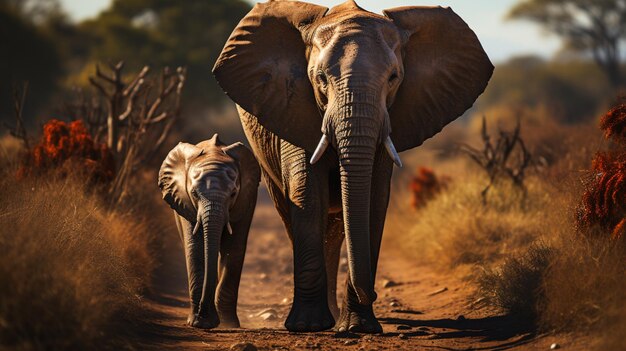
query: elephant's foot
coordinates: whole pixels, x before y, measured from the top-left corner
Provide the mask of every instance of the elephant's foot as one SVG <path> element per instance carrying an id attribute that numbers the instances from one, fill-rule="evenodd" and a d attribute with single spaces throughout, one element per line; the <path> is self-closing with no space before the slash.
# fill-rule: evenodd
<path id="1" fill-rule="evenodd" d="M 192 327 L 202 329 L 212 329 L 217 327 L 220 323 L 220 319 L 218 315 L 217 311 L 213 305 L 213 307 L 209 307 L 204 311 L 200 311 L 200 308 L 192 304 L 192 312 L 188 317 L 187 324 Z"/>
<path id="2" fill-rule="evenodd" d="M 196 315 L 190 316 L 191 322 L 189 325 L 194 328 L 205 329 L 211 329 L 215 328 L 220 324 L 220 320 L 217 314 L 212 314 L 206 317 Z"/>
<path id="3" fill-rule="evenodd" d="M 331 329 L 334 325 L 335 321 L 328 307 L 328 304 L 325 298 L 313 303 L 304 303 L 295 298 L 290 312 L 285 323 L 285 327 L 290 331 L 295 332 L 316 332 Z"/>
<path id="4" fill-rule="evenodd" d="M 222 328 L 240 328 L 240 322 L 236 313 L 237 312 L 224 312 L 220 311 L 219 313 L 220 325 L 218 325 Z"/>
<path id="5" fill-rule="evenodd" d="M 383 330 L 381 325 L 378 321 L 374 314 L 372 305 L 362 305 L 355 303 L 344 303 L 339 320 L 335 328 L 336 331 L 340 332 L 344 332 L 348 331 L 358 333 L 369 333 L 371 334 L 382 333 Z"/>

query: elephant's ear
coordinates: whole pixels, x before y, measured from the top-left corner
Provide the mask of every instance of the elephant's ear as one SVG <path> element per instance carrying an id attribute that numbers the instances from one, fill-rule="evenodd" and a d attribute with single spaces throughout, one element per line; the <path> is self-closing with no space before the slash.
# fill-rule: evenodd
<path id="1" fill-rule="evenodd" d="M 314 150 L 321 136 L 321 118 L 307 73 L 306 47 L 303 38 L 313 23 L 327 12 L 327 8 L 297 1 L 272 1 L 258 4 L 241 20 L 226 43 L 213 69 L 216 79 L 230 98 L 246 111 L 257 117 L 259 122 L 270 131 L 293 144 L 309 150 Z"/>
<path id="2" fill-rule="evenodd" d="M 237 162 L 239 170 L 240 190 L 235 206 L 236 210 L 231 215 L 231 221 L 238 221 L 250 208 L 251 205 L 253 207 L 257 204 L 251 203 L 251 199 L 256 199 L 255 195 L 258 189 L 261 177 L 261 171 L 257 161 L 250 149 L 240 142 L 238 142 L 223 148 L 224 153 L 233 158 Z"/>
<path id="3" fill-rule="evenodd" d="M 462 19 L 449 8 L 435 7 L 401 7 L 383 11 L 385 15 L 393 21 L 400 30 L 406 41 L 404 48 L 404 79 L 397 93 L 395 101 L 389 110 L 392 129 L 392 139 L 398 151 L 403 151 L 420 145 L 427 139 L 441 131 L 443 127 L 457 118 L 470 108 L 486 87 L 494 68 L 475 34 Z"/>
<path id="4" fill-rule="evenodd" d="M 162 192 L 163 198 L 177 213 L 185 218 L 192 223 L 196 221 L 196 209 L 188 194 L 187 187 L 188 173 L 190 162 L 202 153 L 202 149 L 187 143 L 179 143 L 176 147 L 169 152 L 160 169 L 159 176 L 158 185 Z"/>

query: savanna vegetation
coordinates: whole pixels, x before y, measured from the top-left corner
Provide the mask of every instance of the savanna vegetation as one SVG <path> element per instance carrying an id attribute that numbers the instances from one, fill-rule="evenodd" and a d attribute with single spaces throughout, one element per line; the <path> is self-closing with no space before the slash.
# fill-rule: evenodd
<path id="1" fill-rule="evenodd" d="M 196 141 L 218 132 L 228 140 L 244 140 L 237 116 L 211 76 L 210 69 L 231 30 L 252 5 L 242 0 L 199 1 L 115 0 L 97 17 L 75 23 L 55 0 L 0 0 L 0 120 L 3 124 L 0 151 L 0 349 L 133 349 L 147 317 L 142 305 L 163 255 L 161 241 L 165 231 L 174 232 L 167 213 L 161 216 L 154 172 L 165 151 L 181 140 Z M 510 18 L 533 20 L 564 39 L 564 50 L 551 59 L 532 56 L 517 57 L 498 64 L 488 88 L 471 112 L 419 149 L 403 155 L 406 166 L 395 175 L 387 228 L 389 241 L 402 243 L 404 254 L 412 260 L 468 280 L 476 289 L 475 297 L 484 304 L 521 317 L 533 331 L 590 333 L 597 349 L 623 349 L 622 335 L 626 330 L 626 270 L 625 141 L 626 108 L 619 101 L 623 64 L 619 56 L 625 22 L 614 14 L 624 12 L 623 1 L 595 1 L 599 6 L 586 12 L 585 1 L 532 1 L 523 1 L 511 11 Z M 572 20 L 595 14 L 614 28 L 604 46 L 594 46 L 586 24 Z M 148 116 L 138 100 L 153 104 L 169 87 L 161 81 L 175 81 L 168 101 Z M 505 158 L 495 152 L 505 136 L 511 145 Z M 140 145 L 152 145 L 148 153 L 136 154 Z M 116 134 L 107 128 L 108 120 L 115 120 Z M 147 82 L 138 89 L 138 77 Z M 24 82 L 28 82 L 27 94 L 23 95 Z M 568 8 L 576 14 L 558 12 Z"/>
<path id="2" fill-rule="evenodd" d="M 508 159 L 498 157 L 496 147 L 478 147 L 488 142 L 484 137 L 468 136 L 469 142 L 479 154 L 465 153 L 465 145 L 460 145 L 456 156 L 434 158 L 430 163 L 440 173 L 453 174 L 447 187 L 433 196 L 415 212 L 404 208 L 411 198 L 397 199 L 392 211 L 392 224 L 388 230 L 401 234 L 392 239 L 402 243 L 405 253 L 414 260 L 430 264 L 435 263 L 441 271 L 452 272 L 469 281 L 477 288 L 474 297 L 484 306 L 494 306 L 505 312 L 516 316 L 532 330 L 547 332 L 580 332 L 591 335 L 599 348 L 620 349 L 623 345 L 619 336 L 626 326 L 623 296 L 626 256 L 623 228 L 625 199 L 623 195 L 623 142 L 624 104 L 619 104 L 601 118 L 602 133 L 598 126 L 572 127 L 585 133 L 577 133 L 562 125 L 545 134 L 540 131 L 552 124 L 523 125 L 520 135 L 532 159 L 520 186 L 513 177 L 525 159 L 523 149 L 515 148 Z M 550 156 L 550 140 L 542 140 L 542 135 L 546 138 L 560 138 L 558 160 Z M 492 139 L 493 145 L 504 145 L 503 136 L 510 136 L 511 131 L 500 131 L 500 137 Z M 415 154 L 416 159 L 428 159 L 433 150 Z M 404 186 L 404 178 L 400 176 L 395 186 Z M 489 172 L 489 167 L 499 169 L 503 173 Z M 476 162 L 475 157 L 484 157 L 485 162 Z M 398 226 L 411 228 L 404 231 L 398 230 Z"/>

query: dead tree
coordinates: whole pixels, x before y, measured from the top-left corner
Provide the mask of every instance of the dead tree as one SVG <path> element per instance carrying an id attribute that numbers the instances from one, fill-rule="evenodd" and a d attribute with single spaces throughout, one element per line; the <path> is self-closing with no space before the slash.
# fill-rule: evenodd
<path id="1" fill-rule="evenodd" d="M 182 91 L 186 80 L 186 69 L 181 67 L 173 71 L 165 67 L 157 77 L 150 76 L 150 69 L 147 65 L 132 79 L 126 83 L 123 73 L 124 61 L 115 64 L 109 64 L 109 72 L 103 72 L 98 65 L 94 76 L 89 78 L 90 83 L 95 87 L 101 100 L 105 102 L 106 109 L 95 101 L 83 97 L 82 104 L 76 104 L 74 114 L 81 113 L 97 142 L 104 142 L 112 153 L 116 163 L 117 174 L 109 191 L 112 204 L 117 203 L 126 193 L 129 180 L 141 164 L 149 160 L 160 148 L 167 138 L 174 123 L 180 115 Z"/>
<path id="2" fill-rule="evenodd" d="M 488 133 L 487 128 L 486 119 L 483 115 L 481 134 L 483 144 L 482 148 L 475 148 L 466 144 L 461 144 L 459 148 L 461 152 L 466 154 L 487 174 L 489 181 L 488 185 L 482 190 L 481 194 L 484 204 L 486 204 L 488 191 L 499 181 L 503 179 L 507 179 L 511 181 L 513 185 L 520 189 L 523 193 L 525 198 L 527 190 L 524 183 L 528 167 L 532 165 L 533 159 L 530 153 L 520 135 L 521 127 L 519 118 L 514 129 L 512 132 L 499 130 L 499 135 L 497 140 L 493 143 L 491 137 Z"/>

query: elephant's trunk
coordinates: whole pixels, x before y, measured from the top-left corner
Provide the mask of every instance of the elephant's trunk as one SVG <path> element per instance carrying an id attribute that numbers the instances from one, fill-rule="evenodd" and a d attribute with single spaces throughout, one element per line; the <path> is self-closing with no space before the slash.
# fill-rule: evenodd
<path id="1" fill-rule="evenodd" d="M 218 260 L 221 237 L 226 223 L 227 213 L 227 209 L 225 205 L 225 198 L 220 197 L 216 198 L 201 199 L 199 208 L 203 231 L 204 247 L 204 274 L 202 295 L 199 314 L 204 317 L 213 312 L 214 308 L 215 294 L 218 281 Z"/>
<path id="2" fill-rule="evenodd" d="M 351 283 L 357 295 L 360 304 L 368 305 L 377 300 L 372 275 L 372 267 L 370 251 L 370 202 L 372 173 L 374 158 L 378 142 L 379 127 L 376 123 L 376 108 L 371 104 L 362 104 L 355 103 L 342 106 L 339 110 L 340 116 L 336 119 L 335 132 L 337 143 L 337 151 L 339 156 L 343 214 Z"/>

